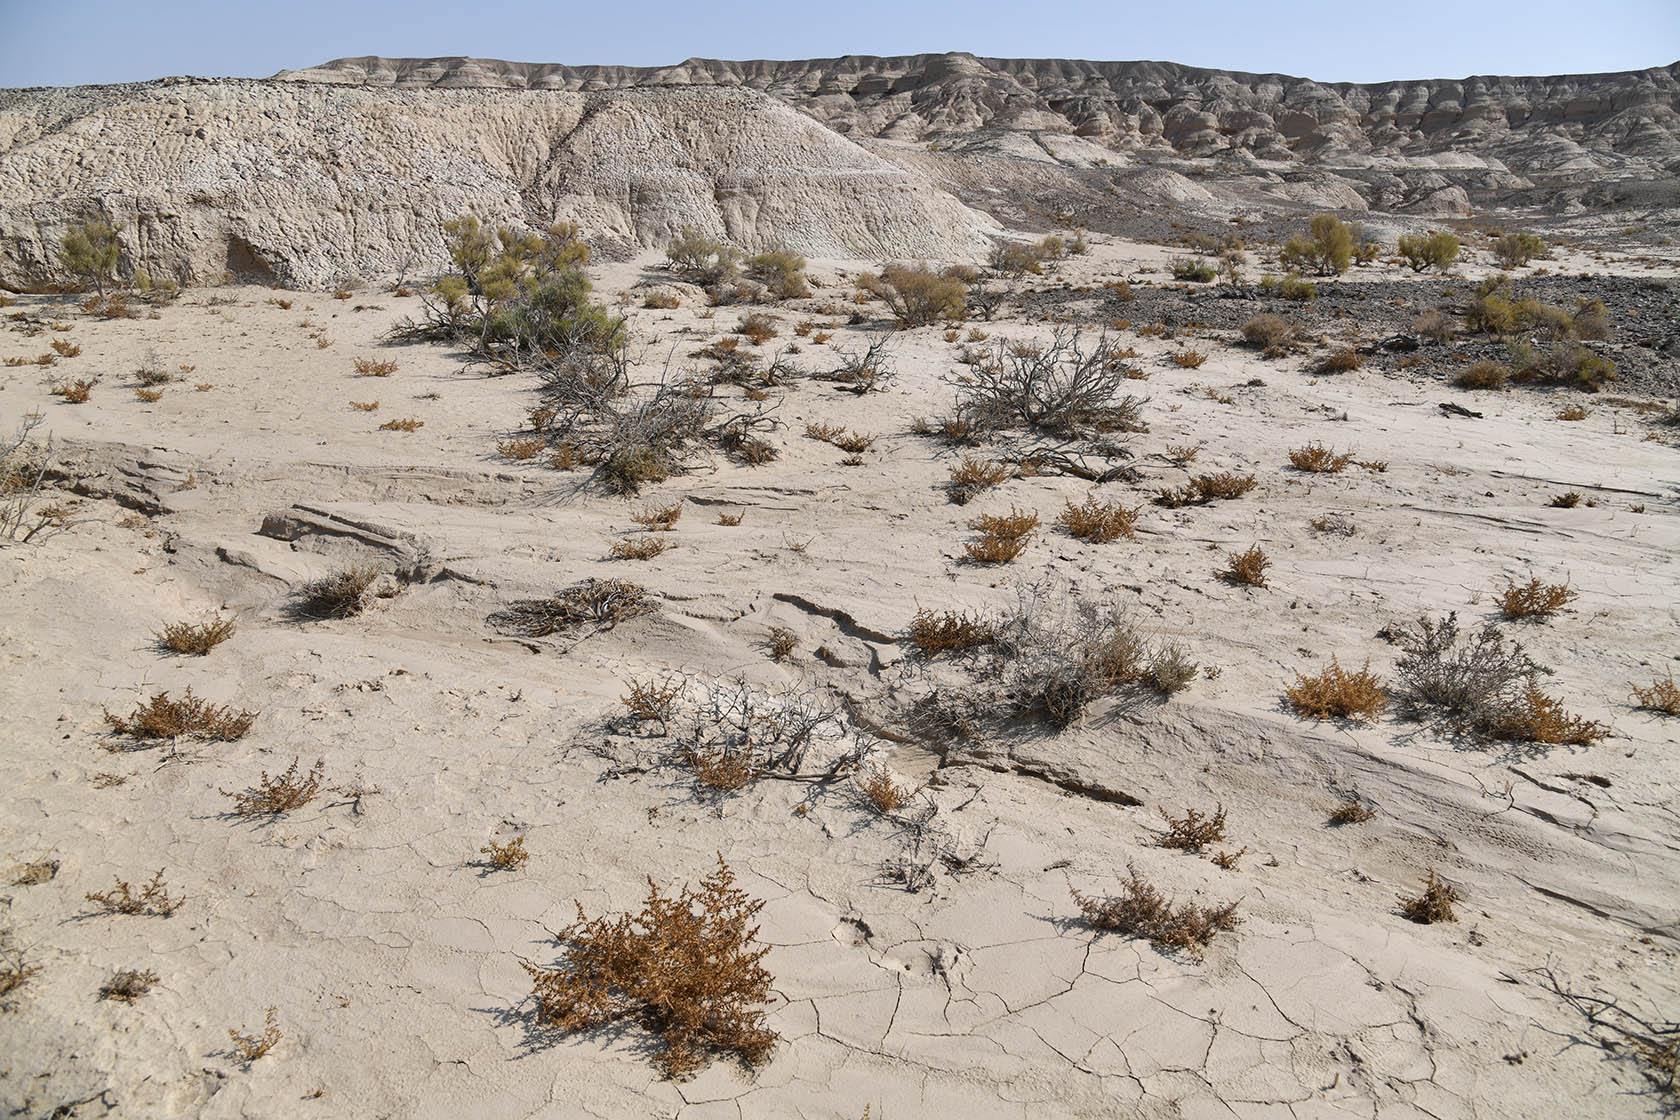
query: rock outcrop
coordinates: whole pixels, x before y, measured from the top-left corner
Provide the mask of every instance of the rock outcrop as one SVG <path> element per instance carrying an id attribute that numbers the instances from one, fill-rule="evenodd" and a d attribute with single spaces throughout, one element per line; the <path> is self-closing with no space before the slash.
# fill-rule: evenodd
<path id="1" fill-rule="evenodd" d="M 215 282 L 227 273 L 252 281 L 311 287 L 440 263 L 442 220 L 469 209 L 493 221 L 538 226 L 563 217 L 581 222 L 598 250 L 660 245 L 687 225 L 749 249 L 779 244 L 810 255 L 968 257 L 984 250 L 993 223 L 938 189 L 925 175 L 895 165 L 753 89 L 631 89 L 596 92 L 345 88 L 309 82 L 168 80 L 134 85 L 0 91 L 0 286 L 26 287 L 48 277 L 66 223 L 89 215 L 123 223 L 124 266 L 191 283 Z"/>
<path id="2" fill-rule="evenodd" d="M 797 62 L 692 60 L 663 68 L 577 67 L 470 59 L 344 59 L 276 76 L 285 80 L 395 88 L 505 88 L 563 90 L 661 86 L 754 88 L 782 100 L 845 135 L 911 141 L 946 141 L 989 130 L 1019 130 L 1084 138 L 1119 152 L 1156 151 L 1195 159 L 1231 155 L 1262 161 L 1329 166 L 1456 169 L 1490 167 L 1522 174 L 1587 171 L 1631 174 L 1680 173 L 1680 65 L 1620 73 L 1542 77 L 1477 77 L 1363 84 L 1318 82 L 1296 77 L 1211 70 L 1167 63 L 979 58 L 963 53 L 891 57 L 854 56 Z"/>

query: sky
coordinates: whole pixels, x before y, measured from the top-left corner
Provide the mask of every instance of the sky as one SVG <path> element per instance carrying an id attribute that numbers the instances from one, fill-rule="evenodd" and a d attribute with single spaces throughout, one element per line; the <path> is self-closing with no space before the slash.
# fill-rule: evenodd
<path id="1" fill-rule="evenodd" d="M 1377 6 L 1358 0 L 1151 0 L 1145 3 L 972 0 L 968 3 L 865 0 L 753 2 L 670 0 L 580 4 L 545 0 L 0 0 L 0 88 L 137 81 L 172 75 L 261 77 L 346 56 L 463 56 L 574 64 L 666 65 L 691 57 L 794 59 L 965 51 L 983 56 L 1167 61 L 1221 69 L 1284 73 L 1327 81 L 1370 81 L 1491 74 L 1585 73 L 1665 66 L 1680 60 L 1680 0 L 1418 0 Z"/>

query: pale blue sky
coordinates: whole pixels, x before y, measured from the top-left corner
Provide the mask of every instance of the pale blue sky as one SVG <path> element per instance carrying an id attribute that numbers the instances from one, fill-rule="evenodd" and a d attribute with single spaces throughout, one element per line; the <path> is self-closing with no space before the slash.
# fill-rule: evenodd
<path id="1" fill-rule="evenodd" d="M 1031 6 L 994 0 L 964 4 L 869 0 L 792 0 L 746 3 L 646 0 L 579 4 L 537 0 L 220 0 L 0 0 L 0 87 L 132 81 L 177 74 L 259 77 L 344 56 L 467 56 L 578 64 L 661 65 L 691 57 L 793 59 L 858 54 L 886 55 L 961 50 L 989 56 L 1171 61 L 1206 67 L 1292 74 L 1330 81 L 1367 81 L 1480 74 L 1546 74 L 1647 68 L 1680 61 L 1680 0 L 1417 0 L 1376 4 L 1348 0 L 1150 0 L 1146 3 L 1050 2 Z"/>

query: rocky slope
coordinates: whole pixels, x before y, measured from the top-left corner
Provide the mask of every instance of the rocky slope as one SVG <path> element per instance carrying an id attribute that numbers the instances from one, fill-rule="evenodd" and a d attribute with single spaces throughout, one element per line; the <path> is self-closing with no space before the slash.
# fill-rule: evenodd
<path id="1" fill-rule="evenodd" d="M 1194 158 L 1235 155 L 1256 160 L 1329 166 L 1506 170 L 1514 174 L 1610 171 L 1621 175 L 1680 171 L 1680 64 L 1634 72 L 1546 77 L 1476 77 L 1363 85 L 1195 68 L 1168 63 L 978 58 L 964 53 L 887 57 L 860 56 L 795 62 L 692 60 L 665 68 L 573 67 L 468 59 L 344 59 L 276 76 L 280 79 L 403 88 L 504 88 L 570 90 L 651 86 L 723 86 L 759 89 L 848 135 L 912 141 L 958 140 L 986 130 L 1008 129 L 1085 138 L 1119 151 L 1158 151 Z"/>
<path id="2" fill-rule="evenodd" d="M 749 89 L 655 89 L 589 92 L 553 91 L 360 89 L 282 82 L 173 80 L 120 86 L 0 92 L 0 286 L 25 287 L 46 276 L 66 223 L 94 213 L 124 224 L 125 264 L 192 283 L 215 282 L 226 272 L 254 281 L 314 287 L 426 265 L 441 258 L 440 221 L 469 209 L 494 220 L 540 225 L 561 217 L 580 221 L 599 250 L 663 243 L 686 224 L 750 248 L 778 243 L 809 254 L 971 256 L 984 248 L 991 222 L 937 189 L 925 175 L 891 164 L 777 101 Z"/>

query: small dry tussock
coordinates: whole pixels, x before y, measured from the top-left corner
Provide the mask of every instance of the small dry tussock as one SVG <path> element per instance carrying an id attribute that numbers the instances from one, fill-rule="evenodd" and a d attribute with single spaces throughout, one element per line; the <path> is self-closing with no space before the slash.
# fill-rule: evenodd
<path id="1" fill-rule="evenodd" d="M 161 646 L 175 653 L 203 656 L 232 636 L 236 629 L 234 619 L 218 617 L 202 623 L 182 622 L 171 624 L 155 635 L 156 639 Z"/>
<path id="2" fill-rule="evenodd" d="M 886 816 L 907 806 L 921 790 L 896 783 L 885 766 L 875 765 L 867 769 L 856 781 L 857 788 L 865 805 L 878 815 Z"/>
<path id="3" fill-rule="evenodd" d="M 322 791 L 324 760 L 318 760 L 306 774 L 299 774 L 299 761 L 295 759 L 283 773 L 271 777 L 266 771 L 262 772 L 258 783 L 239 792 L 219 791 L 233 799 L 234 804 L 230 812 L 235 816 L 246 818 L 261 817 L 278 817 L 299 808 L 313 800 Z"/>
<path id="4" fill-rule="evenodd" d="M 1298 672 L 1296 683 L 1285 690 L 1286 699 L 1300 716 L 1318 719 L 1342 718 L 1360 722 L 1375 722 L 1388 707 L 1389 697 L 1379 678 L 1370 672 L 1368 664 L 1358 672 L 1348 672 L 1339 665 L 1339 661 L 1333 657 L 1330 665 L 1318 674 L 1310 677 Z"/>
<path id="5" fill-rule="evenodd" d="M 999 633 L 996 624 L 982 616 L 949 611 L 935 612 L 924 608 L 919 610 L 912 621 L 909 632 L 909 640 L 923 657 L 933 657 L 943 653 L 967 653 L 988 647 L 998 641 Z"/>
<path id="6" fill-rule="evenodd" d="M 1215 908 L 1201 906 L 1193 902 L 1176 905 L 1132 868 L 1119 896 L 1100 898 L 1087 897 L 1075 889 L 1074 896 L 1086 924 L 1100 931 L 1121 933 L 1143 938 L 1163 952 L 1182 951 L 1198 962 L 1217 933 L 1234 929 L 1239 920 L 1236 915 L 1237 903 Z"/>
<path id="7" fill-rule="evenodd" d="M 1123 537 L 1135 539 L 1136 519 L 1142 507 L 1129 508 L 1117 501 L 1101 502 L 1093 494 L 1077 506 L 1069 500 L 1057 522 L 1074 537 L 1094 543 L 1108 543 Z"/>
<path id="8" fill-rule="evenodd" d="M 1264 573 L 1271 563 L 1259 545 L 1255 545 L 1241 553 L 1233 553 L 1228 556 L 1227 568 L 1217 573 L 1222 578 L 1233 583 L 1265 589 L 1269 583 Z"/>
<path id="9" fill-rule="evenodd" d="M 643 587 L 623 580 L 603 580 L 591 578 L 565 589 L 548 599 L 519 601 L 489 617 L 490 624 L 503 632 L 526 637 L 542 637 L 588 625 L 609 629 L 621 622 L 657 610 L 656 602 Z"/>
<path id="10" fill-rule="evenodd" d="M 969 523 L 970 527 L 980 533 L 980 538 L 965 545 L 965 555 L 968 560 L 982 564 L 1001 564 L 1011 562 L 1024 551 L 1039 527 L 1039 517 L 1036 512 L 1028 513 L 1013 507 L 1008 514 L 982 515 Z"/>
<path id="11" fill-rule="evenodd" d="M 963 505 L 979 494 L 1004 482 L 1009 476 L 1008 466 L 998 462 L 963 456 L 958 465 L 950 469 L 950 482 L 947 488 L 949 499 L 956 504 Z"/>
<path id="12" fill-rule="evenodd" d="M 269 1053 L 278 1043 L 283 1036 L 277 1025 L 277 1007 L 271 1006 L 266 1009 L 263 1032 L 259 1035 L 246 1035 L 235 1029 L 228 1029 L 232 1056 L 243 1063 L 249 1064 Z"/>
<path id="13" fill-rule="evenodd" d="M 1654 680 L 1648 688 L 1630 682 L 1630 687 L 1640 709 L 1653 711 L 1670 716 L 1680 716 L 1680 690 L 1671 674 L 1665 679 Z"/>
<path id="14" fill-rule="evenodd" d="M 360 376 L 379 377 L 388 377 L 396 372 L 398 365 L 395 360 L 377 360 L 365 357 L 356 357 L 353 362 L 355 373 Z"/>
<path id="15" fill-rule="evenodd" d="M 484 864 L 493 870 L 504 871 L 516 870 L 524 866 L 529 860 L 529 854 L 524 845 L 524 836 L 520 834 L 502 845 L 490 840 L 480 851 L 485 857 Z"/>
<path id="16" fill-rule="evenodd" d="M 1329 814 L 1328 823 L 1336 827 L 1366 822 L 1376 815 L 1372 809 L 1359 800 L 1355 799 L 1340 803 Z"/>
<path id="17" fill-rule="evenodd" d="M 125 717 L 104 710 L 104 718 L 115 733 L 137 739 L 170 739 L 186 737 L 202 741 L 233 741 L 243 737 L 249 730 L 259 713 L 210 704 L 195 696 L 189 686 L 180 699 L 172 699 L 168 691 L 160 692 Z"/>
<path id="18" fill-rule="evenodd" d="M 1319 443 L 1315 442 L 1288 452 L 1289 463 L 1298 470 L 1311 473 L 1338 473 L 1345 469 L 1354 459 L 1353 453 L 1339 454 Z"/>
<path id="19" fill-rule="evenodd" d="M 99 904 L 107 914 L 146 915 L 169 917 L 185 903 L 186 895 L 170 897 L 165 881 L 163 869 L 159 869 L 150 880 L 136 892 L 128 881 L 116 878 L 112 889 L 102 892 L 90 892 L 84 896 L 87 901 Z"/>
<path id="20" fill-rule="evenodd" d="M 648 560 L 661 554 L 667 549 L 668 543 L 664 538 L 654 537 L 626 538 L 615 541 L 611 547 L 610 554 L 613 559 Z"/>
<path id="21" fill-rule="evenodd" d="M 1158 809 L 1169 830 L 1155 841 L 1157 846 L 1196 853 L 1200 853 L 1207 845 L 1223 840 L 1225 836 L 1226 814 L 1221 804 L 1211 815 L 1195 809 L 1187 809 L 1185 817 L 1175 819 L 1164 809 Z"/>
<path id="22" fill-rule="evenodd" d="M 670 506 L 658 507 L 648 505 L 631 514 L 632 521 L 651 531 L 669 531 L 673 529 L 683 513 L 683 504 L 679 502 Z"/>
<path id="23" fill-rule="evenodd" d="M 158 982 L 159 978 L 156 973 L 150 970 L 143 971 L 130 969 L 119 971 L 106 980 L 99 989 L 100 998 L 127 1003 L 133 1003 L 148 993 Z"/>
<path id="24" fill-rule="evenodd" d="M 1495 595 L 1495 602 L 1507 620 L 1544 619 L 1556 613 L 1578 596 L 1565 584 L 1546 584 L 1535 576 L 1525 584 L 1516 584 L 1514 580 L 1507 579 L 1507 586 Z"/>
<path id="25" fill-rule="evenodd" d="M 567 949 L 565 962 L 553 970 L 523 964 L 533 981 L 537 1024 L 566 1032 L 586 1031 L 624 1020 L 639 1022 L 659 1038 L 655 1062 L 669 1078 L 693 1075 L 717 1055 L 732 1055 L 751 1067 L 767 1061 L 779 1038 L 764 1022 L 772 978 L 761 962 L 770 948 L 757 943 L 756 917 L 764 905 L 736 887 L 734 874 L 720 854 L 716 869 L 696 888 L 685 884 L 675 897 L 664 895 L 650 879 L 647 898 L 640 913 L 590 919 L 578 903 L 578 920 L 557 936 Z"/>
<path id="26" fill-rule="evenodd" d="M 1464 900 L 1462 893 L 1438 877 L 1431 868 L 1423 882 L 1423 888 L 1416 896 L 1398 895 L 1402 914 L 1411 921 L 1421 924 L 1431 924 L 1457 921 L 1452 903 Z"/>

